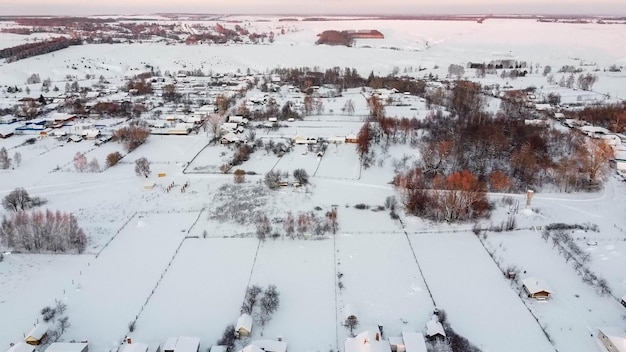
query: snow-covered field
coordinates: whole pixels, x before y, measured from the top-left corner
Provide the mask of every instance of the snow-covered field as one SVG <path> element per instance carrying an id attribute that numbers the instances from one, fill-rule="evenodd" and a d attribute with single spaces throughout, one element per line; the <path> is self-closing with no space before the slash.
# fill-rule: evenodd
<path id="1" fill-rule="evenodd" d="M 214 344 L 228 324 L 235 323 L 248 286 L 275 284 L 282 298 L 279 309 L 265 327 L 253 326 L 253 339 L 283 337 L 292 351 L 341 351 L 349 330 L 341 324 L 346 303 L 357 307 L 361 329 L 383 325 L 387 336 L 397 335 L 404 329 L 422 331 L 435 307 L 445 310 L 452 327 L 484 351 L 600 351 L 594 336 L 598 326 L 626 326 L 625 311 L 614 298 L 602 296 L 587 286 L 535 229 L 556 222 L 599 225 L 600 232 L 577 233 L 574 240 L 591 254 L 590 269 L 606 278 L 615 297 L 626 295 L 626 184 L 611 176 L 601 192 L 585 194 L 562 194 L 537 191 L 531 210 L 514 215 L 520 231 L 488 235 L 484 241 L 497 260 L 545 279 L 556 290 L 552 300 L 539 303 L 520 297 L 519 290 L 508 281 L 471 230 L 472 224 L 436 224 L 398 212 L 402 222 L 391 218 L 384 199 L 398 195 L 390 183 L 394 176 L 393 163 L 405 157 L 407 166 L 419 158 L 419 152 L 406 145 L 391 145 L 387 151 L 376 149 L 377 161 L 370 169 L 361 169 L 354 144 L 330 145 L 321 157 L 301 146 L 280 157 L 261 148 L 237 168 L 258 173 L 246 175 L 244 184 L 233 186 L 233 174 L 222 174 L 219 168 L 233 158 L 234 147 L 210 144 L 210 132 L 183 136 L 154 136 L 115 166 L 96 173 L 76 173 L 72 161 L 78 151 L 104 168 L 106 155 L 117 150 L 125 155 L 122 145 L 111 141 L 96 148 L 92 140 L 71 144 L 48 137 L 22 146 L 29 135 L 0 139 L 0 146 L 23 155 L 20 167 L 0 171 L 0 197 L 19 186 L 49 201 L 44 207 L 74 213 L 90 239 L 84 255 L 6 254 L 0 265 L 0 350 L 21 339 L 41 317 L 39 310 L 58 299 L 66 303 L 71 326 L 61 337 L 63 341 L 89 339 L 91 352 L 115 351 L 136 319 L 133 341 L 163 343 L 168 337 L 182 335 L 199 336 L 203 350 Z M 600 77 L 592 96 L 626 97 L 625 74 L 602 71 L 611 64 L 626 66 L 626 27 L 614 25 L 547 24 L 524 20 L 488 20 L 482 24 L 458 21 L 330 21 L 289 23 L 298 29 L 277 37 L 274 45 L 173 46 L 157 43 L 78 46 L 8 64 L 0 63 L 0 86 L 22 85 L 33 72 L 49 78 L 62 89 L 68 74 L 83 78 L 88 72 L 119 83 L 127 71 L 149 64 L 163 71 L 196 68 L 225 73 L 249 69 L 260 72 L 277 67 L 356 67 L 365 78 L 370 71 L 387 75 L 397 66 L 401 74 L 446 76 L 448 65 L 510 58 L 554 67 L 589 63 Z M 369 108 L 359 89 L 351 89 L 341 97 L 323 99 L 324 112 L 275 130 L 255 128 L 256 138 L 268 142 L 300 136 L 327 138 L 357 133 Z M 314 212 L 320 217 L 335 206 L 338 213 L 339 231 L 320 240 L 278 238 L 260 243 L 255 237 L 253 212 L 235 207 L 227 211 L 244 214 L 243 224 L 211 218 L 218 208 L 238 198 L 259 199 L 255 209 L 276 220 L 271 227 L 281 232 L 286 213 Z M 313 45 L 318 33 L 327 29 L 367 29 L 383 31 L 386 39 L 361 41 L 353 48 Z M 262 176 L 271 169 L 292 173 L 298 167 L 307 170 L 311 184 L 303 188 L 285 187 L 275 191 L 263 190 Z M 577 101 L 583 92 L 549 86 L 540 71 L 507 83 L 520 89 L 532 85 L 545 92 L 558 91 L 566 101 Z M 389 106 L 388 116 L 423 119 L 429 111 L 418 97 L 404 97 L 406 106 Z M 509 209 L 499 199 L 509 196 L 523 204 L 524 195 L 490 194 L 496 208 L 486 226 L 506 220 Z M 147 179 L 134 175 L 134 161 L 142 156 L 151 160 L 152 175 Z M 29 38 L 1 33 L 1 48 L 25 42 Z M 341 109 L 349 98 L 355 104 L 355 115 L 342 114 Z M 0 107 L 22 96 L 3 94 Z M 489 76 L 480 82 L 505 84 L 507 80 Z M 147 182 L 156 184 L 153 189 L 143 189 Z"/>

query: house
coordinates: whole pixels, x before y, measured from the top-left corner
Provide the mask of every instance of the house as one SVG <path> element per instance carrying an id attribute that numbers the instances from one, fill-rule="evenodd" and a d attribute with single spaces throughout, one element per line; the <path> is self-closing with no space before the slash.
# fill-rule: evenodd
<path id="1" fill-rule="evenodd" d="M 35 351 L 35 347 L 31 345 L 24 342 L 19 342 L 17 343 L 12 345 L 7 351 L 8 352 L 33 352 Z"/>
<path id="2" fill-rule="evenodd" d="M 77 135 L 72 135 L 68 138 L 67 142 L 72 142 L 77 143 L 82 141 L 82 137 Z"/>
<path id="3" fill-rule="evenodd" d="M 299 135 L 296 135 L 296 136 L 292 138 L 292 142 L 297 145 L 308 144 L 308 142 L 307 138 L 304 137 Z"/>
<path id="4" fill-rule="evenodd" d="M 280 338 L 277 340 L 259 340 L 253 341 L 249 344 L 255 346 L 266 352 L 287 352 L 287 343 Z"/>
<path id="5" fill-rule="evenodd" d="M 228 144 L 235 143 L 240 141 L 240 138 L 233 132 L 228 132 L 228 133 L 221 137 L 220 142 L 222 144 Z"/>
<path id="6" fill-rule="evenodd" d="M 128 343 L 123 346 L 120 351 L 121 352 L 160 352 L 160 348 L 159 344 L 153 344 L 149 345 L 144 343 L 131 343 L 131 339 L 128 339 Z"/>
<path id="7" fill-rule="evenodd" d="M 49 345 L 45 352 L 88 352 L 88 343 L 84 342 L 72 342 L 68 343 L 62 342 L 56 342 Z"/>
<path id="8" fill-rule="evenodd" d="M 209 352 L 227 352 L 228 346 L 222 345 L 212 345 Z"/>
<path id="9" fill-rule="evenodd" d="M 433 316 L 426 324 L 426 336 L 430 339 L 445 339 L 446 337 L 445 329 L 443 327 L 437 316 Z"/>
<path id="10" fill-rule="evenodd" d="M 96 140 L 100 135 L 100 131 L 95 129 L 91 129 L 87 130 L 83 130 L 81 133 L 81 134 L 85 139 L 90 140 Z"/>
<path id="11" fill-rule="evenodd" d="M 357 143 L 358 139 L 356 135 L 352 134 L 350 134 L 345 137 L 345 142 L 348 143 Z"/>
<path id="12" fill-rule="evenodd" d="M 603 327 L 598 329 L 597 337 L 604 347 L 610 352 L 626 352 L 626 328 L 608 327 Z"/>
<path id="13" fill-rule="evenodd" d="M 33 345 L 37 345 L 41 344 L 42 340 L 46 337 L 48 330 L 47 326 L 43 324 L 37 324 L 27 335 L 24 340 L 27 344 Z"/>
<path id="14" fill-rule="evenodd" d="M 220 130 L 223 132 L 236 132 L 238 128 L 238 124 L 236 123 L 230 122 L 226 122 L 221 125 Z"/>
<path id="15" fill-rule="evenodd" d="M 251 332 L 253 319 L 252 318 L 249 314 L 243 313 L 238 319 L 235 328 L 235 337 L 238 338 L 242 336 L 249 336 Z"/>
<path id="16" fill-rule="evenodd" d="M 401 345 L 397 345 L 398 348 L 402 347 L 405 352 L 427 352 L 426 344 L 425 342 L 424 335 L 421 333 L 410 331 L 403 330 L 401 339 L 404 343 Z M 391 344 L 391 337 L 390 339 L 389 339 Z M 402 352 L 401 350 L 397 352 Z"/>
<path id="17" fill-rule="evenodd" d="M 199 352 L 200 339 L 193 337 L 180 336 L 180 337 L 169 338 L 166 342 L 163 348 L 163 352 Z"/>
<path id="18" fill-rule="evenodd" d="M 6 115 L 4 116 L 0 116 L 0 124 L 11 124 L 18 121 L 18 119 L 14 116 L 10 115 Z"/>
<path id="19" fill-rule="evenodd" d="M 625 294 L 622 298 L 621 296 L 620 302 L 622 305 L 622 306 L 626 307 L 626 296 Z"/>
<path id="20" fill-rule="evenodd" d="M 546 283 L 539 279 L 532 277 L 522 280 L 522 286 L 525 292 L 527 293 L 528 297 L 534 298 L 538 300 L 542 300 L 549 299 L 552 293 L 553 293 L 552 289 L 548 287 Z"/>
<path id="21" fill-rule="evenodd" d="M 0 125 L 0 139 L 5 139 L 11 137 L 14 133 L 16 128 L 8 126 L 4 125 Z"/>
<path id="22" fill-rule="evenodd" d="M 227 119 L 228 123 L 244 124 L 244 125 L 249 121 L 240 115 L 229 115 Z"/>
<path id="23" fill-rule="evenodd" d="M 382 339 L 379 331 L 366 330 L 362 332 L 353 338 L 347 338 L 344 343 L 344 352 L 391 352 L 391 347 L 389 341 Z"/>

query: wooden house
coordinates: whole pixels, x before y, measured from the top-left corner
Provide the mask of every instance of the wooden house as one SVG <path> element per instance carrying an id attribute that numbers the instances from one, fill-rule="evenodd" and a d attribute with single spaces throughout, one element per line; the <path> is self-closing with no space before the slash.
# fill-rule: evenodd
<path id="1" fill-rule="evenodd" d="M 38 324 L 28 333 L 24 340 L 27 344 L 32 345 L 40 345 L 47 335 L 48 329 L 46 325 L 42 324 Z"/>
<path id="2" fill-rule="evenodd" d="M 544 300 L 549 299 L 553 292 L 551 288 L 548 287 L 546 283 L 539 279 L 532 277 L 522 280 L 522 286 L 528 297 L 533 298 L 539 300 Z"/>

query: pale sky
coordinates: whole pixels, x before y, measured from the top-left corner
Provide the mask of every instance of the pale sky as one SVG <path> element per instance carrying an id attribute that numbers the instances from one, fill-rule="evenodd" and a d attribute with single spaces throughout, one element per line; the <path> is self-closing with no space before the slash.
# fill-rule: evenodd
<path id="1" fill-rule="evenodd" d="M 185 12 L 223 14 L 352 14 L 386 15 L 401 14 L 405 15 L 486 13 L 503 14 L 555 14 L 626 15 L 626 0 L 467 0 L 109 0 L 105 1 L 85 0 L 0 0 L 0 15 L 78 15 L 101 14 L 146 14 L 160 12 Z"/>

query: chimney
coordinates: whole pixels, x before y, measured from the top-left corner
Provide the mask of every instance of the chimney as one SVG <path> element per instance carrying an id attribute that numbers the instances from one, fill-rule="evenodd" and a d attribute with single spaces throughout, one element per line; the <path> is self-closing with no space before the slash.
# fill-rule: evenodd
<path id="1" fill-rule="evenodd" d="M 376 333 L 376 341 L 379 341 L 380 339 L 380 333 Z"/>
<path id="2" fill-rule="evenodd" d="M 527 190 L 526 208 L 527 209 L 531 209 L 531 201 L 533 197 L 534 193 L 534 191 L 529 189 L 530 190 Z"/>
<path id="3" fill-rule="evenodd" d="M 280 334 L 277 338 L 277 339 L 279 342 L 283 341 L 282 335 L 281 337 Z"/>

